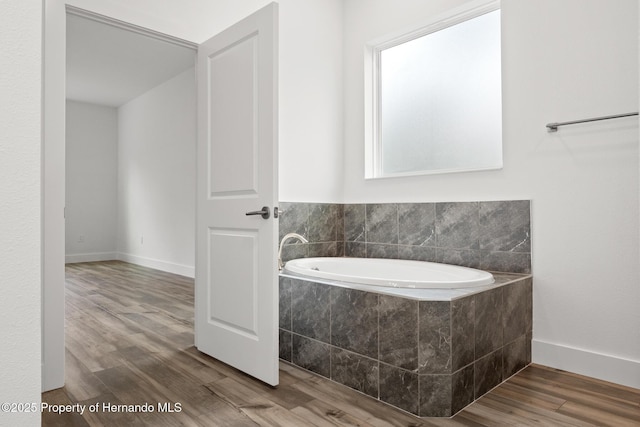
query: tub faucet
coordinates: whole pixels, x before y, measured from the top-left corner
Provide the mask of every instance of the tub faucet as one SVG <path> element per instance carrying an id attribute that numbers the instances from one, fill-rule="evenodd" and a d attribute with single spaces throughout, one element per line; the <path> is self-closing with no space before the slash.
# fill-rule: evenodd
<path id="1" fill-rule="evenodd" d="M 308 243 L 308 240 L 301 235 L 297 233 L 287 233 L 282 239 L 279 246 L 278 259 L 278 268 L 280 272 L 284 268 L 284 264 L 282 261 L 282 255 L 281 255 L 284 244 L 288 239 L 293 238 L 297 239 L 301 242 L 304 243 Z"/>

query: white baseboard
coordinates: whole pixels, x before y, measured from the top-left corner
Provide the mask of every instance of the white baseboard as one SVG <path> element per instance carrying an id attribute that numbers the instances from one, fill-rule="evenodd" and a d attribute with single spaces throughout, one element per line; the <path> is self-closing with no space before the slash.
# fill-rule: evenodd
<path id="1" fill-rule="evenodd" d="M 138 265 L 155 269 L 192 278 L 195 278 L 195 267 L 150 258 L 119 252 L 117 255 L 117 259 L 123 261 Z"/>
<path id="2" fill-rule="evenodd" d="M 532 362 L 543 365 L 618 384 L 640 389 L 640 361 L 631 360 L 609 355 L 591 352 L 586 350 L 555 344 L 533 339 L 532 344 Z"/>
<path id="3" fill-rule="evenodd" d="M 65 263 L 93 262 L 114 260 L 118 259 L 116 252 L 102 252 L 98 253 L 71 254 L 65 255 Z"/>

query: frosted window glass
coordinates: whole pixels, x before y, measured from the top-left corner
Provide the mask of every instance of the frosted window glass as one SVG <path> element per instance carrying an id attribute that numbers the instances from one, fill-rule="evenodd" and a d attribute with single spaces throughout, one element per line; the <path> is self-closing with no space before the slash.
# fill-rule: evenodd
<path id="1" fill-rule="evenodd" d="M 383 176 L 419 173 L 448 172 L 462 170 L 494 169 L 502 167 L 501 49 L 500 44 L 500 11 L 497 10 L 399 45 L 380 51 L 380 90 L 378 95 L 380 140 L 378 157 L 381 162 L 379 166 Z"/>

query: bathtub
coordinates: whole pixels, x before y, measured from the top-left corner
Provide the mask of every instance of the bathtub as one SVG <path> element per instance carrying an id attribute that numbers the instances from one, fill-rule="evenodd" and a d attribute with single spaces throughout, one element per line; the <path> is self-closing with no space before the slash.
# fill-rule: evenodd
<path id="1" fill-rule="evenodd" d="M 279 357 L 283 360 L 354 389 L 373 398 L 421 417 L 449 417 L 527 365 L 531 359 L 532 280 L 530 275 L 497 272 L 493 274 L 473 269 L 435 263 L 399 260 L 350 258 L 302 258 L 287 262 L 279 278 Z"/>
<path id="2" fill-rule="evenodd" d="M 291 260 L 286 263 L 283 271 L 285 275 L 290 274 L 359 285 L 367 285 L 375 287 L 419 289 L 461 289 L 481 287 L 493 284 L 495 279 L 491 273 L 471 268 L 430 262 L 390 259 L 362 258 L 321 257 L 323 258 L 303 258 Z"/>

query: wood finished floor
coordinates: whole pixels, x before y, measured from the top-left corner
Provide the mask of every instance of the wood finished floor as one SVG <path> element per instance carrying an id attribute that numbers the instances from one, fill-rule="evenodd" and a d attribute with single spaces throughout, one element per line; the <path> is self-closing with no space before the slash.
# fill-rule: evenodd
<path id="1" fill-rule="evenodd" d="M 99 404 L 128 405 L 149 403 L 157 407 L 153 413 L 108 412 L 101 409 L 95 412 L 58 414 L 43 412 L 43 426 L 380 426 L 640 426 L 640 390 L 620 386 L 541 366 L 531 365 L 451 419 L 419 419 L 368 398 L 352 390 L 286 364 L 281 364 L 281 384 L 276 388 L 269 387 L 199 352 L 193 345 L 193 280 L 121 262 L 68 264 L 66 286 L 66 386 L 43 394 L 43 401 L 52 404 Z M 180 412 L 159 413 L 157 403 L 181 404 Z"/>

